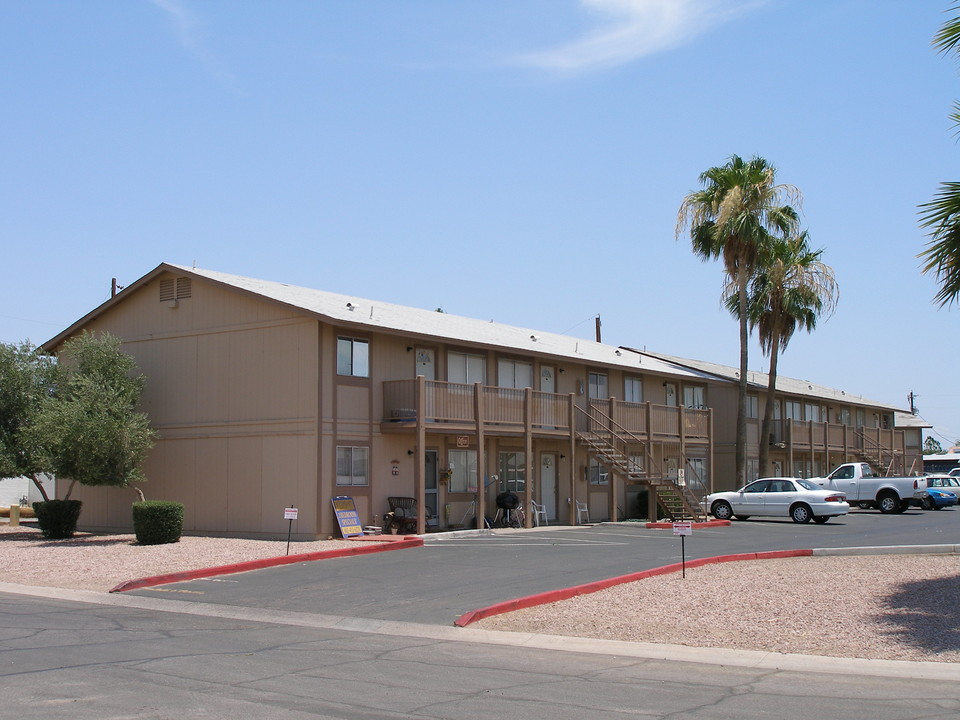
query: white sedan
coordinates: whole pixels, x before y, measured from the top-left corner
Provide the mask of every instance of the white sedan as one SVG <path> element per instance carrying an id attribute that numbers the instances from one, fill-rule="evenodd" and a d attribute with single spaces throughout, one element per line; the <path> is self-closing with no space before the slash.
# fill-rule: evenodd
<path id="1" fill-rule="evenodd" d="M 776 477 L 757 480 L 736 491 L 712 493 L 701 500 L 701 507 L 716 518 L 726 520 L 733 517 L 743 521 L 753 515 L 762 516 L 789 517 L 796 523 L 807 523 L 812 519 L 818 523 L 825 523 L 830 517 L 846 515 L 850 509 L 844 494 L 831 490 L 827 490 L 806 479 Z"/>

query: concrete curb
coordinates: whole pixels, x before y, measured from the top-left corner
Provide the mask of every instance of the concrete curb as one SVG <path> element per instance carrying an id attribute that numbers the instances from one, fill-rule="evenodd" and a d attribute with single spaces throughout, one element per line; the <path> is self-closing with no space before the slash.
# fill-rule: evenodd
<path id="1" fill-rule="evenodd" d="M 415 536 L 408 536 L 400 540 L 340 549 L 261 559 L 226 565 L 147 577 L 125 581 L 110 589 L 110 593 L 124 592 L 147 587 L 221 575 L 243 572 L 296 563 L 368 554 L 423 546 L 423 539 Z"/>
<path id="2" fill-rule="evenodd" d="M 484 618 L 512 611 L 536 606 L 596 592 L 614 586 L 647 578 L 682 571 L 684 563 L 673 564 L 576 586 L 554 590 L 498 603 L 465 613 L 455 620 L 454 625 L 458 627 L 464 627 Z M 686 567 L 693 568 L 714 564 L 747 560 L 769 559 L 810 556 L 815 552 L 810 549 L 774 551 L 717 556 L 692 560 L 685 563 Z"/>

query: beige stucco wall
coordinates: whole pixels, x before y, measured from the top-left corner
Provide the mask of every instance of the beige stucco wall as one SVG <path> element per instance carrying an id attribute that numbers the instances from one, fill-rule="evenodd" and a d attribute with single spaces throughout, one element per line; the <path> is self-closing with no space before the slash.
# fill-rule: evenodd
<path id="1" fill-rule="evenodd" d="M 231 534 L 286 534 L 283 507 L 292 503 L 300 508 L 297 532 L 311 535 L 316 532 L 318 499 L 317 492 L 316 431 L 318 360 L 318 322 L 291 311 L 208 283 L 192 282 L 192 297 L 179 300 L 175 308 L 159 303 L 160 276 L 136 291 L 88 326 L 93 331 L 107 331 L 122 338 L 124 351 L 134 356 L 147 379 L 142 405 L 160 436 L 144 467 L 148 480 L 142 487 L 147 498 L 179 501 L 185 505 L 185 531 Z M 108 488 L 77 488 L 73 495 L 85 502 L 80 526 L 89 529 L 114 529 L 130 527 L 130 503 L 136 498 L 133 491 Z"/>

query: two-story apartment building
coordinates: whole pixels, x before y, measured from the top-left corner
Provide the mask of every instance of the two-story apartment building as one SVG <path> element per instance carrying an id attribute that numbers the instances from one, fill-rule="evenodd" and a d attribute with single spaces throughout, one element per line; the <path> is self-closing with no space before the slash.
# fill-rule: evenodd
<path id="1" fill-rule="evenodd" d="M 822 476 L 840 463 L 854 461 L 868 461 L 880 472 L 903 475 L 922 472 L 922 430 L 931 426 L 919 418 L 893 406 L 869 400 L 845 391 L 779 375 L 777 379 L 772 432 L 769 438 L 772 474 L 800 477 Z M 652 357 L 702 372 L 727 381 L 712 388 L 708 402 L 717 417 L 731 420 L 716 423 L 714 442 L 714 465 L 717 489 L 735 489 L 735 443 L 739 369 L 705 361 L 681 358 L 657 353 L 642 353 Z M 766 400 L 769 375 L 750 371 L 748 380 L 747 429 L 747 481 L 759 477 L 760 431 Z"/>
<path id="2" fill-rule="evenodd" d="M 658 511 L 687 516 L 696 510 L 696 497 L 713 488 L 713 414 L 704 402 L 685 402 L 727 381 L 696 369 L 601 343 L 453 315 L 163 263 L 44 345 L 55 352 L 65 340 L 83 331 L 108 332 L 120 338 L 148 379 L 142 403 L 160 437 L 146 464 L 146 496 L 185 504 L 185 532 L 275 536 L 286 531 L 283 508 L 297 506 L 297 537 L 325 536 L 337 532 L 331 498 L 351 496 L 363 524 L 377 524 L 388 510 L 389 496 L 413 496 L 420 506 L 419 530 L 470 525 L 496 513 L 495 497 L 510 490 L 528 507 L 531 501 L 544 505 L 549 519 L 575 523 L 578 503 L 586 503 L 592 519 L 654 516 Z M 90 529 L 118 529 L 130 527 L 130 491 L 85 487 L 74 494 L 85 503 L 80 526 Z"/>

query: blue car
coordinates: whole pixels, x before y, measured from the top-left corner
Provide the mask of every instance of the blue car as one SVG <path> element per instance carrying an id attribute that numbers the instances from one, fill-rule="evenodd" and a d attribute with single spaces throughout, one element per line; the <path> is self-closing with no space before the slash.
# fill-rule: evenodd
<path id="1" fill-rule="evenodd" d="M 917 490 L 914 495 L 914 500 L 925 510 L 940 509 L 958 504 L 958 496 L 960 496 L 960 482 L 955 478 L 945 475 L 930 475 L 925 478 L 925 488 Z"/>

